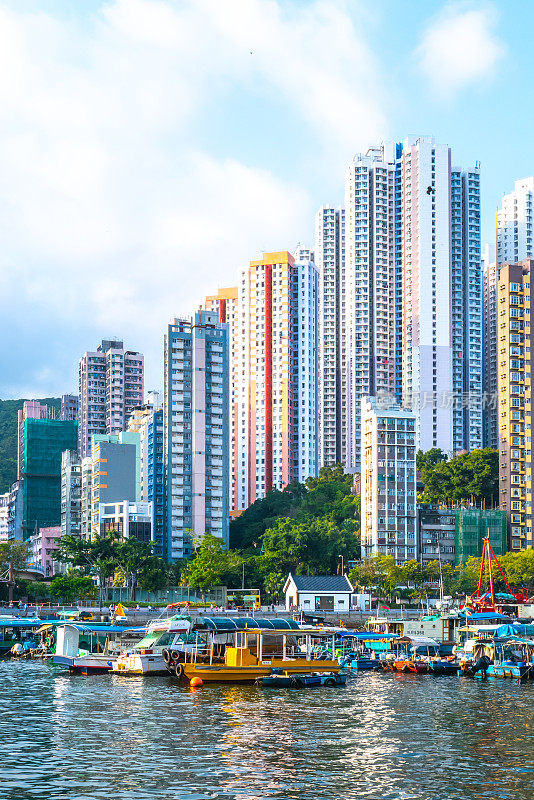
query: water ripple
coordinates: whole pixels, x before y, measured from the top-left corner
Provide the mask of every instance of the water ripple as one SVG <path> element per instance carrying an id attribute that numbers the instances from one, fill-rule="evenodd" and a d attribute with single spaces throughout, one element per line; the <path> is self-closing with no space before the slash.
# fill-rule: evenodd
<path id="1" fill-rule="evenodd" d="M 498 797 L 504 800 L 529 800 L 534 797 L 534 759 L 532 747 L 534 684 L 421 676 L 363 674 L 351 680 L 345 690 L 288 691 L 222 686 L 191 690 L 168 678 L 139 679 L 120 676 L 75 677 L 42 662 L 0 662 L 0 759 L 1 797 L 7 800 L 160 800 L 338 800 L 475 800 Z"/>

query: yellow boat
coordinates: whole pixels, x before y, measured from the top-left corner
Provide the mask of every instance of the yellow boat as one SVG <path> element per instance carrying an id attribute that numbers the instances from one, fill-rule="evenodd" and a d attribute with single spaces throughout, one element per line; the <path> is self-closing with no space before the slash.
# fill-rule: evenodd
<path id="1" fill-rule="evenodd" d="M 199 678 L 205 683 L 254 683 L 257 678 L 269 676 L 274 668 L 288 674 L 308 673 L 339 672 L 340 666 L 334 655 L 336 630 L 301 628 L 292 620 L 256 620 L 252 618 L 231 619 L 223 618 L 205 619 L 201 628 L 197 628 L 198 646 L 183 655 L 183 661 L 168 666 L 169 672 L 190 681 L 194 678 Z"/>

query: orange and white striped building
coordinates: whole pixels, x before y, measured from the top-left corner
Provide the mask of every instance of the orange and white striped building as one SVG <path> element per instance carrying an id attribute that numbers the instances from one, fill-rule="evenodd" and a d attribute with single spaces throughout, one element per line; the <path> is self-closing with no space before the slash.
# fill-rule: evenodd
<path id="1" fill-rule="evenodd" d="M 239 286 L 234 289 L 220 289 L 219 294 L 206 298 L 206 308 L 218 310 L 220 320 L 228 323 L 230 328 L 231 442 L 231 514 L 236 514 L 274 488 L 280 489 L 295 480 L 302 481 L 319 472 L 319 412 L 318 269 L 311 260 L 295 260 L 288 251 L 264 253 L 263 258 L 251 262 L 241 273 Z"/>

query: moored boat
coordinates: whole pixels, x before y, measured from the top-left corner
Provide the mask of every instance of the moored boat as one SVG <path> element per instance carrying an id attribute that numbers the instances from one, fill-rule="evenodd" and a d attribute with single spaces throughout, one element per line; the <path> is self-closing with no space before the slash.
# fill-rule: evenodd
<path id="1" fill-rule="evenodd" d="M 273 620 L 248 618 L 204 618 L 195 628 L 196 643 L 191 652 L 185 653 L 184 662 L 168 668 L 170 673 L 189 681 L 199 677 L 203 683 L 253 683 L 259 678 L 269 676 L 273 669 L 292 675 L 312 672 L 317 673 L 338 673 L 341 668 L 336 658 L 329 654 L 335 651 L 336 630 L 301 628 L 294 620 L 286 619 Z"/>
<path id="2" fill-rule="evenodd" d="M 340 635 L 341 652 L 338 657 L 341 667 L 350 670 L 382 670 L 382 662 L 385 656 L 392 652 L 391 648 L 394 641 L 398 638 L 396 634 L 388 634 L 370 633 L 366 631 L 346 632 Z"/>
<path id="3" fill-rule="evenodd" d="M 342 672 L 336 673 L 307 673 L 290 675 L 273 670 L 270 675 L 256 679 L 255 684 L 263 687 L 296 688 L 303 688 L 324 686 L 328 687 L 341 686 L 346 686 L 347 674 Z"/>
<path id="4" fill-rule="evenodd" d="M 120 626 L 104 625 L 67 624 L 58 626 L 57 633 L 56 651 L 52 658 L 53 663 L 67 668 L 69 672 L 86 675 L 96 673 L 106 673 L 112 669 L 113 661 L 121 651 L 125 638 L 133 639 L 145 629 L 126 629 Z"/>
<path id="5" fill-rule="evenodd" d="M 136 644 L 123 650 L 113 661 L 112 671 L 125 675 L 167 675 L 169 663 L 183 661 L 184 653 L 191 650 L 195 643 L 195 637 L 190 634 L 191 620 L 189 616 L 176 615 L 166 619 L 156 620 L 148 625 L 145 636 Z"/>

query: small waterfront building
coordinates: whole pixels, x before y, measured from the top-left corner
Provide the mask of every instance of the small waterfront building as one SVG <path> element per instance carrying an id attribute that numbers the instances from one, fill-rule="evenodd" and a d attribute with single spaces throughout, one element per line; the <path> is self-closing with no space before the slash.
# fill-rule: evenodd
<path id="1" fill-rule="evenodd" d="M 286 611 L 299 609 L 305 612 L 349 612 L 353 587 L 346 576 L 293 576 L 290 572 L 284 586 Z"/>

